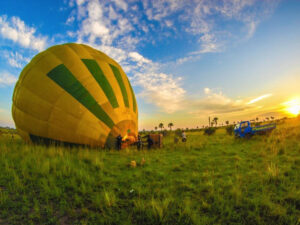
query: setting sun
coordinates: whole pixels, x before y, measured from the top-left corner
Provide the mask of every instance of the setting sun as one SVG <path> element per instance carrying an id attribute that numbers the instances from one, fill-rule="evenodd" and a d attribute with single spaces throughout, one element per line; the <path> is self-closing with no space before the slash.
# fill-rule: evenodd
<path id="1" fill-rule="evenodd" d="M 296 98 L 296 99 L 291 100 L 283 104 L 286 106 L 286 111 L 290 114 L 294 116 L 296 116 L 300 114 L 300 98 Z"/>

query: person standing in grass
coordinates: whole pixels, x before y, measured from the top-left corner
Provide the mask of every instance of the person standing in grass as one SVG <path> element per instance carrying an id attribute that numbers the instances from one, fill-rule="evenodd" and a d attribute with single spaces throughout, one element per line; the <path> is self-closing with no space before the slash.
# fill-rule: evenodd
<path id="1" fill-rule="evenodd" d="M 117 149 L 120 150 L 121 150 L 122 140 L 122 136 L 119 134 L 116 139 L 117 139 L 117 144 L 116 142 L 117 146 Z"/>
<path id="2" fill-rule="evenodd" d="M 138 135 L 137 145 L 137 149 L 140 150 L 143 148 L 143 144 L 142 139 L 140 135 Z"/>
<path id="3" fill-rule="evenodd" d="M 147 136 L 148 150 L 150 150 L 153 145 L 154 142 L 153 141 L 151 137 L 150 136 L 150 135 Z"/>
<path id="4" fill-rule="evenodd" d="M 182 142 L 186 142 L 187 140 L 185 131 L 182 131 Z"/>

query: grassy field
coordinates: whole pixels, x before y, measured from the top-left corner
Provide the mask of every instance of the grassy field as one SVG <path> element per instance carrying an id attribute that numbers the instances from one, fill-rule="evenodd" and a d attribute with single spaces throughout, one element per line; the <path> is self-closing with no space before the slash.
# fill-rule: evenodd
<path id="1" fill-rule="evenodd" d="M 250 139 L 235 139 L 227 134 L 225 129 L 220 129 L 212 136 L 203 135 L 203 132 L 187 132 L 188 142 L 173 144 L 174 134 L 171 134 L 164 139 L 164 149 L 140 151 L 130 149 L 119 151 L 109 151 L 93 149 L 34 146 L 25 144 L 15 134 L 13 141 L 10 134 L 1 133 L 0 140 L 0 224 L 181 224 L 277 224 L 300 225 L 300 120 L 292 119 L 280 125 L 271 134 L 264 136 L 255 136 Z M 135 159 L 138 167 L 134 168 L 127 165 Z M 145 165 L 139 165 L 144 157 Z"/>

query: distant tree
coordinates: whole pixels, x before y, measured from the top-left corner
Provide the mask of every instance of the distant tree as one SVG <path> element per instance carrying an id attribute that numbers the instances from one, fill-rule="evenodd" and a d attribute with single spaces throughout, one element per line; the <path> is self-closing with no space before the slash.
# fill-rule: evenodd
<path id="1" fill-rule="evenodd" d="M 269 117 L 264 118 L 269 121 Z"/>
<path id="2" fill-rule="evenodd" d="M 257 123 L 259 120 L 259 118 L 257 116 L 256 119 Z"/>
<path id="3" fill-rule="evenodd" d="M 234 126 L 230 125 L 232 126 L 227 126 L 226 129 L 227 134 L 232 135 L 234 131 Z"/>
<path id="4" fill-rule="evenodd" d="M 213 120 L 216 126 L 217 126 L 218 118 L 219 117 L 214 117 Z"/>
<path id="5" fill-rule="evenodd" d="M 214 122 L 213 121 L 209 122 L 212 124 L 210 124 L 212 128 L 214 124 Z"/>
<path id="6" fill-rule="evenodd" d="M 204 134 L 207 135 L 213 135 L 215 133 L 216 129 L 217 128 L 211 127 L 207 127 L 209 128 L 204 129 Z"/>
<path id="7" fill-rule="evenodd" d="M 174 126 L 174 124 L 172 122 L 168 124 L 168 127 L 170 128 L 170 132 L 172 130 L 172 126 Z"/>
<path id="8" fill-rule="evenodd" d="M 272 119 L 270 120 L 274 120 L 275 117 L 273 116 L 269 117 Z"/>
<path id="9" fill-rule="evenodd" d="M 190 130 L 188 129 L 190 128 L 186 128 L 186 131 Z"/>
<path id="10" fill-rule="evenodd" d="M 165 124 L 161 123 L 160 122 L 159 127 L 161 130 L 161 132 L 164 127 L 164 125 Z"/>
<path id="11" fill-rule="evenodd" d="M 157 128 L 159 127 L 155 126 L 155 130 L 159 129 Z"/>
<path id="12" fill-rule="evenodd" d="M 225 122 L 227 126 L 229 125 L 229 121 L 228 120 L 226 121 Z"/>

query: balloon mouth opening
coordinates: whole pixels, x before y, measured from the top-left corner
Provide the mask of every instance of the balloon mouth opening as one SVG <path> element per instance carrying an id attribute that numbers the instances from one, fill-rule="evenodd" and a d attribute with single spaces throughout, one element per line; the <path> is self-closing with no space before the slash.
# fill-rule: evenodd
<path id="1" fill-rule="evenodd" d="M 111 131 L 107 138 L 105 145 L 105 147 L 111 149 L 116 148 L 117 144 L 116 145 L 117 139 L 117 138 L 120 134 L 122 137 L 122 143 L 121 148 L 123 149 L 135 144 L 137 140 L 137 126 L 135 122 L 131 120 L 123 120 L 114 126 Z"/>
<path id="2" fill-rule="evenodd" d="M 135 144 L 137 140 L 137 138 L 135 134 L 133 133 L 128 133 L 130 134 L 126 134 L 122 139 L 122 147 L 121 145 L 122 149 L 123 149 Z"/>

